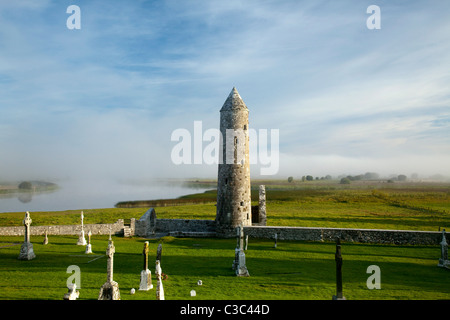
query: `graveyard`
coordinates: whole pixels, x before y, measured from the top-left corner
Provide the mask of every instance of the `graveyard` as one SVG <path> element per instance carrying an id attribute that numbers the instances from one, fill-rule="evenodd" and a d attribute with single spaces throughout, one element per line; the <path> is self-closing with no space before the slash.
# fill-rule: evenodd
<path id="1" fill-rule="evenodd" d="M 68 281 L 76 282 L 70 266 L 79 266 L 78 300 L 98 300 L 101 287 L 108 282 L 111 270 L 113 280 L 117 285 L 121 300 L 157 300 L 158 280 L 163 289 L 163 299 L 170 300 L 330 300 L 336 295 L 336 243 L 332 241 L 290 241 L 282 239 L 265 239 L 249 237 L 245 244 L 245 264 L 249 276 L 238 276 L 232 266 L 236 262 L 235 249 L 240 245 L 236 238 L 197 238 L 165 236 L 151 237 L 113 235 L 89 235 L 85 228 L 86 243 L 79 245 L 80 235 L 30 235 L 35 257 L 29 260 L 18 259 L 25 236 L 0 236 L 0 300 L 62 300 L 68 292 Z M 449 228 L 448 201 L 449 186 L 441 183 L 421 184 L 408 183 L 371 186 L 361 185 L 344 186 L 320 183 L 285 185 L 279 182 L 271 186 L 265 181 L 267 189 L 267 224 L 271 226 L 295 225 L 313 227 L 319 224 L 329 227 L 350 228 L 369 228 L 441 231 Z M 360 243 L 341 240 L 341 273 L 343 297 L 348 300 L 438 300 L 450 298 L 450 280 L 448 266 L 437 267 L 443 254 L 440 245 Z M 214 218 L 214 191 L 203 195 L 193 195 L 186 198 L 212 197 L 210 203 L 195 203 L 154 208 L 160 218 L 179 218 L 191 214 L 194 219 Z M 119 217 L 126 220 L 143 214 L 147 208 L 111 208 L 83 210 L 84 224 L 112 223 Z M 62 212 L 31 212 L 32 225 L 63 224 L 80 223 L 80 211 Z M 3 213 L 0 225 L 14 225 L 24 227 L 25 213 Z M 149 269 L 151 289 L 140 290 L 145 263 Z M 379 288 L 375 287 L 371 266 L 379 267 Z M 113 242 L 113 270 L 109 269 L 107 251 Z M 155 261 L 159 261 L 160 274 L 156 274 Z M 86 253 L 88 244 L 92 253 Z M 149 252 L 146 259 L 143 251 Z"/>

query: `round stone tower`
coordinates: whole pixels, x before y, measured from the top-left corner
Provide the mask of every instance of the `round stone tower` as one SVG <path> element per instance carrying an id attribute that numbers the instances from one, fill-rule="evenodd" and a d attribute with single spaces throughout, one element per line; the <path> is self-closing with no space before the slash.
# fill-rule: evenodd
<path id="1" fill-rule="evenodd" d="M 235 228 L 240 225 L 250 226 L 252 221 L 251 214 L 251 198 L 250 175 L 249 150 L 249 133 L 248 135 L 249 124 L 248 117 L 249 111 L 235 87 L 233 88 L 220 111 L 221 153 L 219 157 L 217 194 L 217 210 L 216 214 L 217 234 L 224 236 L 235 236 Z"/>

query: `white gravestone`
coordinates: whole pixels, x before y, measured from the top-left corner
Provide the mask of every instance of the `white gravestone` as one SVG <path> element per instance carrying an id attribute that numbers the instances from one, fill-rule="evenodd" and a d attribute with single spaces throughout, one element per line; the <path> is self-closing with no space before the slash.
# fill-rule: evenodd
<path id="1" fill-rule="evenodd" d="M 23 243 L 21 247 L 20 252 L 18 259 L 21 260 L 31 260 L 35 258 L 36 256 L 34 252 L 32 243 L 30 241 L 30 235 L 31 231 L 30 228 L 32 221 L 32 220 L 28 211 L 27 211 L 24 218 L 23 223 L 25 227 L 24 243 Z"/>
<path id="2" fill-rule="evenodd" d="M 149 247 L 149 243 L 147 240 L 144 244 L 144 248 L 143 252 L 144 258 L 144 267 L 142 271 L 141 272 L 141 278 L 139 290 L 142 290 L 147 291 L 153 288 L 153 287 L 151 280 L 151 272 L 148 268 L 148 259 Z"/>

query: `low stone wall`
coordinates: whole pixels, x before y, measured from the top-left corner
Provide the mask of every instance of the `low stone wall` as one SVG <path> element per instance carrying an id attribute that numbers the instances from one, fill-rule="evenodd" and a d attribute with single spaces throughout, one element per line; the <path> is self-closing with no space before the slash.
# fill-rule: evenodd
<path id="1" fill-rule="evenodd" d="M 31 226 L 30 229 L 31 235 L 44 235 L 46 230 L 49 235 L 79 235 L 81 231 L 81 225 L 51 225 L 49 226 Z M 97 235 L 107 235 L 111 232 L 114 236 L 122 233 L 124 228 L 124 219 L 118 219 L 115 223 L 111 224 L 85 224 L 84 229 L 86 236 L 90 229 L 92 234 Z M 25 226 L 18 226 L 16 227 L 0 227 L 0 235 L 5 236 L 24 236 Z"/>
<path id="2" fill-rule="evenodd" d="M 334 241 L 339 237 L 344 242 L 376 243 L 385 244 L 392 244 L 403 245 L 407 244 L 414 245 L 438 245 L 442 240 L 442 232 L 424 231 L 394 230 L 368 229 L 323 228 L 291 227 L 286 227 L 253 226 L 249 227 L 244 227 L 244 233 L 251 238 L 262 238 L 273 239 L 276 232 L 278 240 L 291 240 L 314 241 Z M 448 234 L 446 234 L 447 243 L 450 239 Z"/>
<path id="3" fill-rule="evenodd" d="M 216 228 L 216 224 L 214 220 L 187 219 L 157 219 L 156 226 L 156 232 L 174 232 L 176 231 L 182 233 L 189 233 L 187 232 L 195 233 L 206 232 L 208 233 L 215 232 Z"/>

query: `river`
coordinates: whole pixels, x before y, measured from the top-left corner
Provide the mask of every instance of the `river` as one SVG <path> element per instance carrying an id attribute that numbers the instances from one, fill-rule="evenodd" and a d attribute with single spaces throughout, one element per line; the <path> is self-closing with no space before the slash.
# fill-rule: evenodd
<path id="1" fill-rule="evenodd" d="M 66 181 L 57 183 L 59 187 L 57 190 L 49 192 L 35 192 L 0 195 L 0 212 L 51 211 L 76 210 L 106 208 L 113 208 L 117 202 L 123 201 L 142 200 L 151 200 L 176 198 L 184 195 L 203 192 L 213 188 L 197 188 L 189 187 L 180 183 L 151 182 L 147 183 L 128 183 L 89 181 L 80 182 Z"/>

